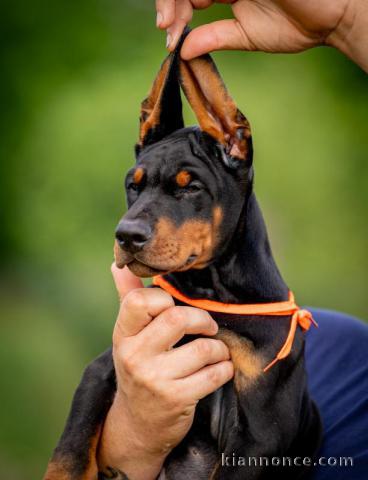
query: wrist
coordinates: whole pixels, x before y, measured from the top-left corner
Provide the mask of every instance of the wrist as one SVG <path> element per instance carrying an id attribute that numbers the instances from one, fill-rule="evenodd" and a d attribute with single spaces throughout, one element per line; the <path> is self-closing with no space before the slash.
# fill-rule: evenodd
<path id="1" fill-rule="evenodd" d="M 368 73 L 368 2 L 365 0 L 350 0 L 347 5 L 344 14 L 335 30 L 328 36 L 326 43 L 338 49 L 356 63 L 364 70 Z"/>
<path id="2" fill-rule="evenodd" d="M 136 415 L 130 411 L 129 407 L 124 394 L 117 391 L 111 410 L 114 417 L 114 422 L 121 433 L 127 440 L 127 449 L 131 454 L 133 449 L 139 455 L 144 455 L 145 457 L 154 459 L 159 458 L 165 458 L 171 450 L 172 445 L 160 439 L 160 435 L 164 432 L 165 428 L 162 430 L 152 426 L 148 422 L 143 420 L 139 421 Z"/>
<path id="3" fill-rule="evenodd" d="M 152 439 L 152 435 L 147 435 L 146 438 L 138 433 L 127 409 L 124 401 L 121 397 L 119 393 L 117 393 L 107 417 L 105 423 L 101 438 L 98 455 L 98 464 L 102 472 L 110 468 L 118 470 L 125 473 L 129 480 L 152 480 L 156 479 L 160 472 L 169 450 L 160 449 L 149 443 Z"/>

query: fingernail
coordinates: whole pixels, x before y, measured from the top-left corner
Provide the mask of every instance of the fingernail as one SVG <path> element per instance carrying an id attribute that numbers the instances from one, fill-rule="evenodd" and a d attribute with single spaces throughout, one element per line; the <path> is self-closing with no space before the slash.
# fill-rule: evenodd
<path id="1" fill-rule="evenodd" d="M 218 329 L 218 325 L 214 320 L 212 323 L 212 331 L 215 333 L 217 333 Z"/>
<path id="2" fill-rule="evenodd" d="M 166 48 L 169 48 L 172 41 L 172 35 L 169 33 L 167 33 L 166 46 Z"/>
<path id="3" fill-rule="evenodd" d="M 163 20 L 163 16 L 162 16 L 161 12 L 157 12 L 156 21 L 156 26 L 159 27 L 160 27 L 161 24 Z"/>

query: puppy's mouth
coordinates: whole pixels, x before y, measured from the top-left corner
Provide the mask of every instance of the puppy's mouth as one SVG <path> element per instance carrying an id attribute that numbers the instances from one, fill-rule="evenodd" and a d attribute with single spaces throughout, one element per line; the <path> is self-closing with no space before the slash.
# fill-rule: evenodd
<path id="1" fill-rule="evenodd" d="M 182 263 L 178 265 L 169 267 L 155 262 L 148 262 L 143 258 L 142 251 L 134 255 L 123 250 L 119 246 L 115 245 L 115 257 L 116 265 L 120 268 L 127 266 L 136 276 L 143 277 L 152 277 L 158 275 L 162 275 L 176 271 L 184 271 L 190 269 L 196 262 L 198 255 L 192 254 Z"/>
<path id="2" fill-rule="evenodd" d="M 158 275 L 162 275 L 167 274 L 171 272 L 178 271 L 183 271 L 189 269 L 195 262 L 197 255 L 190 255 L 186 261 L 181 265 L 169 268 L 149 264 L 135 258 L 126 264 L 131 271 L 137 276 L 142 277 L 150 277 Z"/>
<path id="3" fill-rule="evenodd" d="M 144 263 L 134 258 L 134 259 L 127 263 L 126 265 L 136 276 L 141 277 L 151 277 L 162 274 L 166 273 L 166 271 L 161 269 L 154 268 L 150 265 Z"/>

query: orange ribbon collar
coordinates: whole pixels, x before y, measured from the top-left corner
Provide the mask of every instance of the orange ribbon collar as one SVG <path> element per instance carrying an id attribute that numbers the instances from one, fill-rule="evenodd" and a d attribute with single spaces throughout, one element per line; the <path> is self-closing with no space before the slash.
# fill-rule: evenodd
<path id="1" fill-rule="evenodd" d="M 312 323 L 317 327 L 319 327 L 308 310 L 300 309 L 295 302 L 293 293 L 289 290 L 289 299 L 285 301 L 262 304 L 236 304 L 224 303 L 206 299 L 192 299 L 179 291 L 160 275 L 153 278 L 153 284 L 160 287 L 176 299 L 191 306 L 208 311 L 230 314 L 260 316 L 292 316 L 290 328 L 288 335 L 284 344 L 276 356 L 264 369 L 264 373 L 278 361 L 287 357 L 290 353 L 293 343 L 297 326 L 299 325 L 303 331 L 308 331 Z"/>

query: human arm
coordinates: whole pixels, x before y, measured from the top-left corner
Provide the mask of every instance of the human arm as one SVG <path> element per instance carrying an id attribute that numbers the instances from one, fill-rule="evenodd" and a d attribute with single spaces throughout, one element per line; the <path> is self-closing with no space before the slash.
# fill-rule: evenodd
<path id="1" fill-rule="evenodd" d="M 119 293 L 123 297 L 113 336 L 113 352 L 117 383 L 117 392 L 103 429 L 99 451 L 99 470 L 108 473 L 110 468 L 117 473 L 115 478 L 124 478 L 122 472 L 131 480 L 149 480 L 157 477 L 168 454 L 183 438 L 191 426 L 197 401 L 229 381 L 234 373 L 227 348 L 221 341 L 209 338 L 198 339 L 177 348 L 171 348 L 186 333 L 210 336 L 217 332 L 217 325 L 206 312 L 189 307 L 174 307 L 172 298 L 160 289 L 138 289 L 127 294 L 127 283 L 133 280 L 134 288 L 138 286 L 137 280 L 126 270 L 122 271 L 113 266 L 113 274 Z"/>

